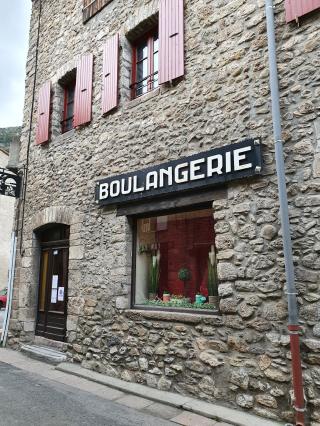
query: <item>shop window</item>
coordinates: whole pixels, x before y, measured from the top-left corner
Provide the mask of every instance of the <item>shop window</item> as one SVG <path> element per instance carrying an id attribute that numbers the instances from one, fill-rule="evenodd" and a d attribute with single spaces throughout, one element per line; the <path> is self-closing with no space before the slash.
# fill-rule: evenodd
<path id="1" fill-rule="evenodd" d="M 311 12 L 320 8 L 320 0 L 285 0 L 286 22 L 297 21 L 298 23 L 299 18 Z"/>
<path id="2" fill-rule="evenodd" d="M 135 276 L 135 284 L 134 305 L 145 308 L 179 309 L 218 310 L 218 288 L 214 236 L 214 222 L 211 208 L 199 210 L 151 217 L 140 218 L 136 219 L 136 250 L 134 266 Z"/>
<path id="3" fill-rule="evenodd" d="M 133 99 L 142 95 L 158 87 L 159 61 L 158 63 L 159 49 L 159 40 L 157 31 L 156 30 L 149 33 L 138 41 L 133 44 L 132 75 L 132 82 L 131 87 Z"/>
<path id="4" fill-rule="evenodd" d="M 74 125 L 73 126 L 74 114 L 74 103 L 75 85 L 76 81 L 77 80 L 73 79 L 72 80 L 67 83 L 67 84 L 63 86 L 64 94 L 63 115 L 62 113 L 61 129 L 62 133 L 64 133 L 73 129 Z"/>

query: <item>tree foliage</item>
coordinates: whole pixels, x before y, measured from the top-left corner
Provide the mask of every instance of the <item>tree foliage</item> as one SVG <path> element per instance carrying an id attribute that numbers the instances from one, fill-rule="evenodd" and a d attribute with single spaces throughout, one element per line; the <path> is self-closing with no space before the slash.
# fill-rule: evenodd
<path id="1" fill-rule="evenodd" d="M 0 128 L 0 148 L 5 148 L 3 149 L 9 150 L 10 143 L 11 141 L 14 136 L 20 136 L 21 132 L 21 127 L 9 127 L 5 128 Z"/>

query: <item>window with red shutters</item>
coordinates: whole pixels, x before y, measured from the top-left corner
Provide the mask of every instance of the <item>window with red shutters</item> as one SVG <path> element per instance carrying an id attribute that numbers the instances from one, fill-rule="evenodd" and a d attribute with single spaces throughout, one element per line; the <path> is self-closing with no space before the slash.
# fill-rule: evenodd
<path id="1" fill-rule="evenodd" d="M 85 125 L 91 121 L 92 103 L 92 88 L 93 66 L 93 55 L 91 52 L 80 57 L 77 67 L 76 76 L 76 81 L 74 97 L 74 127 Z"/>
<path id="2" fill-rule="evenodd" d="M 75 84 L 75 80 L 71 80 L 68 84 L 64 86 L 64 101 L 63 118 L 61 124 L 61 129 L 62 133 L 64 133 L 68 131 L 73 129 L 74 107 L 74 102 Z"/>
<path id="3" fill-rule="evenodd" d="M 184 0 L 159 0 L 159 14 L 156 18 L 158 27 L 141 38 L 132 43 L 133 50 L 132 71 L 131 97 L 136 98 L 156 88 L 161 84 L 176 80 L 184 75 Z M 130 32 L 135 33 L 143 33 L 143 25 L 147 25 L 150 28 L 149 24 L 154 20 L 154 15 Z"/>
<path id="4" fill-rule="evenodd" d="M 103 66 L 102 89 L 102 114 L 105 114 L 117 107 L 118 103 L 118 79 L 119 57 L 119 34 L 115 34 L 115 35 L 111 37 L 105 42 L 103 52 Z"/>
<path id="5" fill-rule="evenodd" d="M 289 22 L 297 19 L 315 10 L 320 8 L 320 0 L 285 0 L 286 22 Z"/>
<path id="6" fill-rule="evenodd" d="M 38 100 L 38 116 L 36 136 L 36 144 L 41 144 L 47 142 L 49 139 L 50 110 L 51 96 L 51 85 L 50 80 L 41 86 L 39 91 Z"/>
<path id="7" fill-rule="evenodd" d="M 87 22 L 87 21 L 112 1 L 113 0 L 83 0 L 83 10 L 82 8 L 83 16 L 83 23 Z"/>
<path id="8" fill-rule="evenodd" d="M 133 57 L 131 93 L 133 98 L 138 97 L 158 87 L 159 59 L 159 42 L 157 29 L 147 34 L 133 45 Z"/>
<path id="9" fill-rule="evenodd" d="M 173 80 L 183 76 L 184 74 L 184 0 L 159 0 L 159 81 L 159 85 Z"/>

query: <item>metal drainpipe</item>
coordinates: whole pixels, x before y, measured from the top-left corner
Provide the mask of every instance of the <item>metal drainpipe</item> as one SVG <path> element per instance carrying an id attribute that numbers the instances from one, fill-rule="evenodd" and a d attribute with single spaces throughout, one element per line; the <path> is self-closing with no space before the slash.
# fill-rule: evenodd
<path id="1" fill-rule="evenodd" d="M 37 31 L 37 35 L 35 53 L 35 62 L 34 71 L 33 88 L 31 106 L 29 123 L 28 138 L 27 150 L 26 163 L 24 167 L 25 176 L 24 177 L 24 183 L 22 191 L 22 212 L 20 234 L 20 255 L 23 255 L 22 249 L 23 243 L 24 219 L 25 213 L 25 206 L 27 189 L 28 179 L 28 172 L 30 152 L 30 148 L 32 135 L 33 119 L 35 99 L 35 94 L 37 77 L 38 57 L 39 49 L 40 31 L 42 11 L 42 0 L 39 0 L 38 24 Z M 34 7 L 35 0 L 32 0 L 33 5 Z"/>
<path id="2" fill-rule="evenodd" d="M 305 426 L 305 407 L 300 350 L 299 337 L 299 332 L 301 329 L 298 322 L 298 316 L 296 292 L 294 277 L 294 272 L 288 206 L 286 187 L 282 137 L 280 108 L 278 75 L 276 57 L 276 49 L 273 0 L 266 0 L 266 12 L 270 76 L 270 85 L 272 105 L 273 130 L 275 142 L 275 154 L 280 206 L 280 211 L 283 239 L 283 244 L 285 264 L 288 310 L 288 329 L 290 337 L 290 342 L 292 362 L 292 376 L 294 395 L 294 405 L 296 422 L 296 426 Z"/>

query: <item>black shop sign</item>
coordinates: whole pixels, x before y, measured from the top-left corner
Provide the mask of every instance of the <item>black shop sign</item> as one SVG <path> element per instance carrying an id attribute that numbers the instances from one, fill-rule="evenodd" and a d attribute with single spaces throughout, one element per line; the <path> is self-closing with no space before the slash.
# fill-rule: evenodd
<path id="1" fill-rule="evenodd" d="M 95 197 L 96 203 L 102 206 L 115 204 L 116 205 L 152 198 L 190 191 L 206 189 L 231 181 L 250 177 L 261 173 L 262 164 L 260 139 L 247 139 L 238 143 L 228 145 L 166 163 L 161 164 L 141 170 L 115 176 L 103 178 L 96 182 Z"/>

